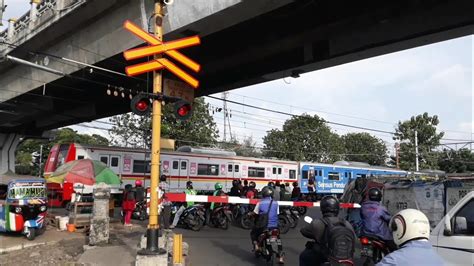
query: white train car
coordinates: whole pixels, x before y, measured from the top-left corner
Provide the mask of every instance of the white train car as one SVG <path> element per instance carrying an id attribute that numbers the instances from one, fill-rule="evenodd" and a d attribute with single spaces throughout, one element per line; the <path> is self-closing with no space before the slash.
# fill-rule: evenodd
<path id="1" fill-rule="evenodd" d="M 222 150 L 203 148 L 194 148 L 186 146 L 180 148 L 176 151 L 162 151 L 160 161 L 160 174 L 166 175 L 169 181 L 171 190 L 176 191 L 183 191 L 188 180 L 192 181 L 196 190 L 213 191 L 215 182 L 220 182 L 226 191 L 230 190 L 233 179 L 255 181 L 259 189 L 266 185 L 269 181 L 292 182 L 297 181 L 298 162 L 293 162 L 268 159 L 241 157 L 232 152 Z M 74 144 L 61 144 L 56 146 L 52 149 L 45 167 L 45 177 L 60 165 L 65 162 L 78 159 L 89 159 L 101 161 L 121 177 L 122 187 L 127 184 L 132 184 L 137 180 L 143 180 L 146 186 L 150 186 L 150 155 L 149 150 L 142 149 Z"/>

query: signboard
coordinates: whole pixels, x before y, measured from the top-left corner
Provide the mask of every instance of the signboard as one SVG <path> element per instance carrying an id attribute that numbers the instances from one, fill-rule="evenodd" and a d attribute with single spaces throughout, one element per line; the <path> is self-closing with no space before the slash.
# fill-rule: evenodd
<path id="1" fill-rule="evenodd" d="M 193 103 L 194 99 L 194 91 L 191 86 L 186 83 L 179 81 L 168 79 L 164 79 L 163 88 L 163 94 L 167 96 L 176 97 L 182 98 L 190 103 Z"/>
<path id="2" fill-rule="evenodd" d="M 123 172 L 131 172 L 131 162 L 132 158 L 131 155 L 125 155 L 123 161 Z"/>

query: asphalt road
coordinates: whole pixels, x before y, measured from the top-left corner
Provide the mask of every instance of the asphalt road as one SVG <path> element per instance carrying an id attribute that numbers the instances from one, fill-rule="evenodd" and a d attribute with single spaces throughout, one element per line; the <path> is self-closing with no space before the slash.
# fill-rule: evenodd
<path id="1" fill-rule="evenodd" d="M 191 266 L 212 266 L 245 265 L 266 265 L 264 259 L 255 257 L 251 251 L 250 230 L 245 230 L 236 226 L 232 226 L 227 230 L 218 229 L 205 226 L 201 231 L 197 232 L 181 229 L 175 229 L 174 232 L 183 234 L 183 240 L 189 244 L 189 261 Z M 302 216 L 297 227 L 282 235 L 283 248 L 285 253 L 285 265 L 299 265 L 298 259 L 305 246 L 307 240 L 298 232 L 305 223 Z M 316 218 L 320 217 L 320 212 L 319 208 L 310 208 L 306 215 Z"/>

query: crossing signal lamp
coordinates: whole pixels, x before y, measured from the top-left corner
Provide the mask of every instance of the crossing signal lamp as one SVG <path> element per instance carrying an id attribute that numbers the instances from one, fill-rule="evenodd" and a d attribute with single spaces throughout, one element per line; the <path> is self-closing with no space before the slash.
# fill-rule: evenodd
<path id="1" fill-rule="evenodd" d="M 131 101 L 130 106 L 133 113 L 141 116 L 149 114 L 151 110 L 151 105 L 149 97 L 139 94 L 135 96 L 134 96 Z"/>
<path id="2" fill-rule="evenodd" d="M 192 114 L 192 107 L 190 103 L 184 100 L 177 100 L 179 101 L 175 102 L 174 110 L 174 114 L 177 119 L 181 120 L 185 120 L 189 119 Z"/>

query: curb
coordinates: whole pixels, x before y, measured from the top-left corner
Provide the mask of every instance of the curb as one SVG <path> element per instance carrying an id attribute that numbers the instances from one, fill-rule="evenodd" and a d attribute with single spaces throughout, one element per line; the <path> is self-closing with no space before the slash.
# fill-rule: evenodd
<path id="1" fill-rule="evenodd" d="M 51 241 L 49 242 L 43 242 L 29 243 L 25 243 L 18 245 L 5 248 L 0 248 L 0 254 L 6 254 L 15 251 L 21 250 L 27 248 L 33 247 L 50 244 L 58 242 L 56 241 Z"/>

